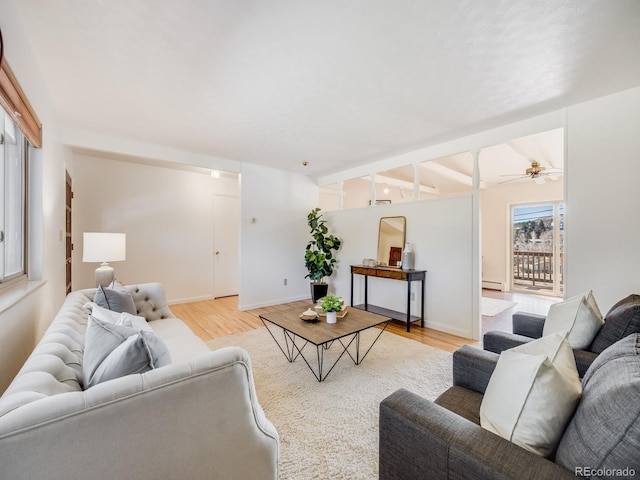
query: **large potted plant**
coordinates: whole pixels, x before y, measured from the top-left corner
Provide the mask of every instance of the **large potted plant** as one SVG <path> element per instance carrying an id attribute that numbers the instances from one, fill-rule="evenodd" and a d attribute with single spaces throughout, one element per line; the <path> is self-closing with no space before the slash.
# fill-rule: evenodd
<path id="1" fill-rule="evenodd" d="M 341 244 L 341 240 L 333 235 L 328 233 L 326 222 L 319 213 L 321 209 L 316 207 L 308 215 L 307 219 L 312 239 L 307 243 L 305 255 L 305 264 L 309 272 L 305 277 L 311 279 L 311 294 L 314 303 L 327 294 L 328 286 L 324 279 L 332 275 L 336 259 L 331 251 L 340 249 Z"/>

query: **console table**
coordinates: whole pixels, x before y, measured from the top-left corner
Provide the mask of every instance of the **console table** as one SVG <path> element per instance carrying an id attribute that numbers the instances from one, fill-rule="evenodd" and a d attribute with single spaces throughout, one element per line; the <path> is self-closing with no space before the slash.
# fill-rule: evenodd
<path id="1" fill-rule="evenodd" d="M 424 327 L 425 275 L 427 270 L 403 270 L 398 268 L 386 267 L 369 267 L 361 265 L 351 265 L 351 294 L 350 303 L 353 307 L 380 314 L 401 321 L 406 321 L 407 327 L 407 332 L 409 332 L 411 323 L 418 320 L 421 322 L 421 327 Z M 407 309 L 406 314 L 374 305 L 368 304 L 368 276 L 395 280 L 406 281 L 407 285 Z M 411 281 L 421 281 L 421 301 L 420 316 L 411 316 Z M 353 305 L 353 287 L 355 274 L 364 275 L 364 304 Z"/>

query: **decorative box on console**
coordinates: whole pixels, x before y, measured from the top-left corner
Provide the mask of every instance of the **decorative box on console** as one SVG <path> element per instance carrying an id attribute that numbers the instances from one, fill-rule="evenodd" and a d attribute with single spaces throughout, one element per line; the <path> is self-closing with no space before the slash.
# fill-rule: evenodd
<path id="1" fill-rule="evenodd" d="M 363 266 L 368 267 L 374 267 L 377 265 L 375 259 L 365 258 L 362 263 L 363 263 Z"/>

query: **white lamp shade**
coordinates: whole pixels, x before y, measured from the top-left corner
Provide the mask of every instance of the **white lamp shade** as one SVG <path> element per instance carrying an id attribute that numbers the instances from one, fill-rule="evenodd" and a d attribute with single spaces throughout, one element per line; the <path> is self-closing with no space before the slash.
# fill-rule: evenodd
<path id="1" fill-rule="evenodd" d="M 124 261 L 126 258 L 126 234 L 122 233 L 113 233 L 85 232 L 83 235 L 83 262 L 103 262 Z"/>

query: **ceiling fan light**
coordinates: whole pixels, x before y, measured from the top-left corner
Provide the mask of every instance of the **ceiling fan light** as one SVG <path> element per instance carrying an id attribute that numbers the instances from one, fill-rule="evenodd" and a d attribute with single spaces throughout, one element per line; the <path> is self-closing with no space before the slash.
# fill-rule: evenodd
<path id="1" fill-rule="evenodd" d="M 534 178 L 534 181 L 539 185 L 544 184 L 545 182 L 544 178 L 538 175 L 537 174 Z"/>

